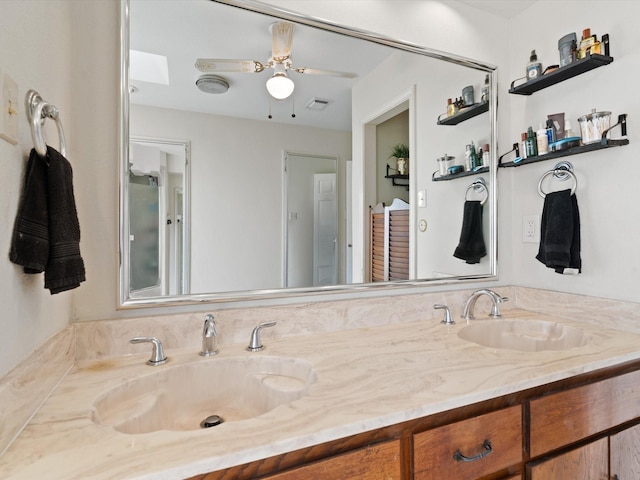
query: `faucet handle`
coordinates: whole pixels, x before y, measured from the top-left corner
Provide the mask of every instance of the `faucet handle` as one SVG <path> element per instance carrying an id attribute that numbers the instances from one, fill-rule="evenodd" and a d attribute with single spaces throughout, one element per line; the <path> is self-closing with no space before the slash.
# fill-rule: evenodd
<path id="1" fill-rule="evenodd" d="M 154 337 L 135 337 L 130 340 L 130 344 L 143 343 L 152 343 L 153 346 L 151 358 L 146 362 L 149 365 L 155 366 L 160 365 L 165 363 L 169 360 L 164 353 L 163 346 L 160 340 Z"/>
<path id="2" fill-rule="evenodd" d="M 448 325 L 452 325 L 456 322 L 453 320 L 451 312 L 448 306 L 440 304 L 436 304 L 432 307 L 435 309 L 443 309 L 444 311 L 444 317 L 441 323 Z"/>
<path id="3" fill-rule="evenodd" d="M 277 322 L 275 321 L 268 322 L 264 322 L 255 327 L 252 332 L 249 345 L 248 344 L 247 350 L 253 352 L 262 350 L 264 347 L 261 342 L 260 338 L 259 333 L 262 328 L 271 327 L 275 326 Z"/>
<path id="4" fill-rule="evenodd" d="M 207 314 L 204 320 L 203 333 L 203 337 L 208 338 L 217 337 L 217 328 L 215 320 L 213 314 Z"/>
<path id="5" fill-rule="evenodd" d="M 499 304 L 508 301 L 508 297 L 503 297 L 498 294 L 494 297 L 495 300 L 492 305 L 491 313 L 488 315 L 493 318 L 498 318 L 502 317 L 499 307 Z"/>

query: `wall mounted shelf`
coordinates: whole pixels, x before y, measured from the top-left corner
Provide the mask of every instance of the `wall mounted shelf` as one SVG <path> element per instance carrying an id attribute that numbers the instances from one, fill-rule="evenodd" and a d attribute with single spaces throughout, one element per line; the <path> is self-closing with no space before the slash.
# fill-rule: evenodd
<path id="1" fill-rule="evenodd" d="M 473 171 L 467 171 L 454 174 L 449 174 L 441 176 L 436 176 L 437 171 L 432 174 L 432 181 L 446 181 L 453 180 L 457 178 L 466 177 L 488 172 L 490 167 L 484 166 L 477 170 Z"/>
<path id="2" fill-rule="evenodd" d="M 446 114 L 441 114 L 439 118 L 438 116 L 437 125 L 442 125 L 451 126 L 456 125 L 462 122 L 486 112 L 489 110 L 489 102 L 482 102 L 462 109 L 454 115 L 447 117 Z M 446 117 L 441 118 L 444 115 Z"/>
<path id="3" fill-rule="evenodd" d="M 517 167 L 533 163 L 579 154 L 615 147 L 623 146 L 629 144 L 629 139 L 621 139 L 619 140 L 606 140 L 605 143 L 596 143 L 574 147 L 566 150 L 555 152 L 551 152 L 547 154 L 526 158 L 516 163 L 512 161 L 499 164 L 498 166 L 503 168 L 512 167 Z"/>
<path id="4" fill-rule="evenodd" d="M 517 86 L 513 86 L 517 80 L 515 80 L 511 83 L 510 94 L 526 95 L 530 95 L 538 91 L 594 69 L 603 66 L 610 64 L 614 60 L 612 56 L 596 54 L 588 54 L 587 57 L 555 70 L 538 78 Z"/>

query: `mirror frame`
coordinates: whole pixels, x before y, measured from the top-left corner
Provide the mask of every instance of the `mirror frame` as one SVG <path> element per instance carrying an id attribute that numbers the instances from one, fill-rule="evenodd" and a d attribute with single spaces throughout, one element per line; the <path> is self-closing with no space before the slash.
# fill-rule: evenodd
<path id="1" fill-rule="evenodd" d="M 118 309 L 134 308 L 167 307 L 208 303 L 221 303 L 266 300 L 270 301 L 294 297 L 314 297 L 339 294 L 341 299 L 353 298 L 365 292 L 379 292 L 383 293 L 404 289 L 411 293 L 417 293 L 417 289 L 428 287 L 483 281 L 494 281 L 498 279 L 497 242 L 497 67 L 483 62 L 406 42 L 363 30 L 337 24 L 313 17 L 300 14 L 252 0 L 209 0 L 214 2 L 268 15 L 364 40 L 482 71 L 490 74 L 490 146 L 491 158 L 489 198 L 489 216 L 488 249 L 491 271 L 487 274 L 397 281 L 294 288 L 282 288 L 139 298 L 131 298 L 129 294 L 129 272 L 128 249 L 125 249 L 128 227 L 124 220 L 127 209 L 127 191 L 125 179 L 128 166 L 130 137 L 129 132 L 129 114 L 130 110 L 129 87 L 129 0 L 121 0 L 120 31 L 120 88 L 119 203 L 119 298 Z"/>

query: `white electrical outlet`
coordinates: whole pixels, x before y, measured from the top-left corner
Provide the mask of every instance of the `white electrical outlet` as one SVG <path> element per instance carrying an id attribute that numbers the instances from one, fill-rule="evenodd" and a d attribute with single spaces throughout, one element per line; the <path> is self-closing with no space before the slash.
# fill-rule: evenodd
<path id="1" fill-rule="evenodd" d="M 15 145 L 18 143 L 18 90 L 16 82 L 10 77 L 0 71 L 0 138 L 1 138 Z"/>
<path id="2" fill-rule="evenodd" d="M 527 215 L 523 216 L 522 227 L 522 241 L 526 243 L 539 243 L 540 239 L 540 219 L 539 215 Z"/>

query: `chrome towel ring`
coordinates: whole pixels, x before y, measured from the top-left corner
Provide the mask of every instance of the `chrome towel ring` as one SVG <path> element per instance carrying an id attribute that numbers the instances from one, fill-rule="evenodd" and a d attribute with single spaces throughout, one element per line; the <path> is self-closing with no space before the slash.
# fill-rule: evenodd
<path id="1" fill-rule="evenodd" d="M 551 175 L 560 181 L 565 181 L 573 178 L 574 183 L 571 189 L 571 195 L 575 194 L 578 184 L 577 178 L 573 172 L 573 165 L 569 162 L 561 162 L 555 165 L 554 169 L 548 171 L 543 174 L 540 179 L 538 185 L 538 192 L 540 196 L 544 198 L 546 194 L 542 189 L 542 184 L 544 180 L 547 176 Z"/>
<path id="2" fill-rule="evenodd" d="M 467 188 L 465 192 L 465 201 L 469 200 L 467 197 L 470 189 L 477 193 L 480 193 L 484 191 L 484 198 L 480 201 L 481 205 L 484 205 L 488 198 L 488 190 L 484 178 L 480 177 L 470 184 Z"/>
<path id="3" fill-rule="evenodd" d="M 47 152 L 47 147 L 42 130 L 42 126 L 47 118 L 54 119 L 57 128 L 59 139 L 59 152 L 66 157 L 66 141 L 58 109 L 54 106 L 43 100 L 39 93 L 34 90 L 28 90 L 25 101 L 26 107 L 26 112 L 29 122 L 35 150 L 41 157 L 46 158 Z"/>

